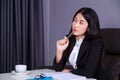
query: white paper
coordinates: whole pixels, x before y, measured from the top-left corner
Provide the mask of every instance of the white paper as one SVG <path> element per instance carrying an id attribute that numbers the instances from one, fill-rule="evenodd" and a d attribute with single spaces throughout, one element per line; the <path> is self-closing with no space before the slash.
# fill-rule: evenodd
<path id="1" fill-rule="evenodd" d="M 12 79 L 19 80 L 25 80 L 31 77 L 27 75 L 14 75 L 10 77 L 14 78 Z"/>
<path id="2" fill-rule="evenodd" d="M 51 77 L 55 79 L 56 80 L 86 80 L 86 77 L 82 76 L 79 76 L 71 73 L 57 72 L 48 72 L 50 73 L 46 73 L 44 74 L 48 77 Z"/>

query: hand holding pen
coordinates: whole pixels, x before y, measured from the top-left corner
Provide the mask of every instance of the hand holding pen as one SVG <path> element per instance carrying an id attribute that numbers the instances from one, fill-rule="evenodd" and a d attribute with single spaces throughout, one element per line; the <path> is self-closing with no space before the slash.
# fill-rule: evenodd
<path id="1" fill-rule="evenodd" d="M 68 47 L 69 43 L 69 39 L 72 34 L 71 32 L 66 38 L 66 36 L 62 39 L 57 41 L 57 48 L 59 51 L 63 51 Z"/>
<path id="2" fill-rule="evenodd" d="M 70 35 L 66 36 L 62 39 L 57 41 L 56 45 L 57 49 L 56 54 L 57 52 L 56 57 L 56 62 L 58 63 L 60 61 L 64 51 L 65 51 L 69 44 L 69 39 L 72 34 L 73 33 L 69 34 Z"/>

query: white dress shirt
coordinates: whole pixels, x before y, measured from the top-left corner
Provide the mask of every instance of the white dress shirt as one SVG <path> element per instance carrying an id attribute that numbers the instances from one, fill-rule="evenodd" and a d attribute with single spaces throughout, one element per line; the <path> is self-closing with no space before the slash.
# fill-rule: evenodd
<path id="1" fill-rule="evenodd" d="M 74 47 L 70 55 L 69 60 L 70 64 L 72 65 L 74 69 L 77 69 L 76 62 L 78 55 L 80 47 L 83 41 L 84 37 L 80 38 L 78 41 L 76 38 L 76 42 Z"/>

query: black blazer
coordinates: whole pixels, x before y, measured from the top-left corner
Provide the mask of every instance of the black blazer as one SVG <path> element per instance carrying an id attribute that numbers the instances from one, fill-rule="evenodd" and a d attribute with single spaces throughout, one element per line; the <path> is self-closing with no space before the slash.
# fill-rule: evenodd
<path id="1" fill-rule="evenodd" d="M 100 65 L 99 66 L 102 55 L 103 47 L 103 43 L 101 39 L 101 38 L 98 37 L 93 39 L 94 40 L 90 39 L 87 39 L 86 36 L 82 43 L 80 48 L 76 63 L 77 67 L 77 69 L 73 69 L 73 67 L 71 72 L 78 75 L 85 76 L 89 78 L 92 77 L 90 78 L 94 78 L 96 73 L 97 73 L 97 71 Z M 64 52 L 61 60 L 59 63 L 56 63 L 56 59 L 54 57 L 53 66 L 56 71 L 60 71 L 64 69 L 65 65 L 69 58 L 69 56 L 75 44 L 75 40 L 76 42 L 75 38 L 71 38 L 70 41 L 70 43 L 68 47 Z"/>

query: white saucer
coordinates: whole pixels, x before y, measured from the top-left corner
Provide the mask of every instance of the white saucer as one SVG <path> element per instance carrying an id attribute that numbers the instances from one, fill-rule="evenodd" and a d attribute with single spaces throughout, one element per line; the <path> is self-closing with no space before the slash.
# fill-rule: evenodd
<path id="1" fill-rule="evenodd" d="M 17 75 L 25 75 L 30 73 L 30 71 L 27 71 L 23 73 L 19 73 L 14 70 L 10 72 Z"/>

